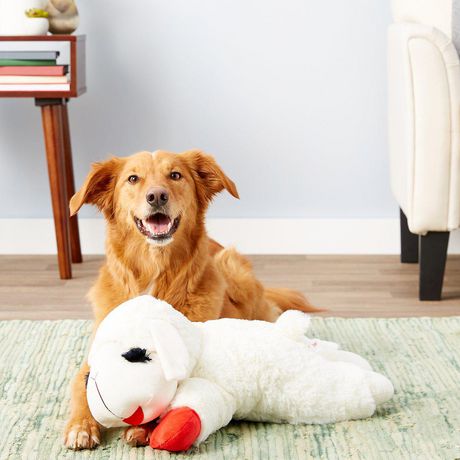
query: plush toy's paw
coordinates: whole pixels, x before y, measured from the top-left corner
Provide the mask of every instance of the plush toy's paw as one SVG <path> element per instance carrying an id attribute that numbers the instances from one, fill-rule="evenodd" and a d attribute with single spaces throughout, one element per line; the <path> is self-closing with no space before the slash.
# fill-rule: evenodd
<path id="1" fill-rule="evenodd" d="M 386 377 L 382 375 L 375 372 L 367 372 L 366 376 L 369 389 L 374 399 L 376 405 L 382 404 L 392 398 L 394 394 L 394 388 L 392 382 Z"/>
<path id="2" fill-rule="evenodd" d="M 64 435 L 64 443 L 66 447 L 74 450 L 89 449 L 97 447 L 100 443 L 101 436 L 99 427 L 96 421 L 91 417 L 75 417 L 69 421 L 66 427 Z"/>
<path id="3" fill-rule="evenodd" d="M 122 436 L 126 443 L 132 447 L 145 446 L 149 444 L 150 434 L 152 432 L 153 424 L 144 424 L 146 425 L 133 426 L 126 428 Z"/>
<path id="4" fill-rule="evenodd" d="M 174 452 L 183 451 L 189 449 L 200 434 L 201 428 L 201 421 L 199 416 L 193 409 L 186 407 L 182 407 L 171 410 L 163 417 L 158 425 L 153 431 L 150 436 L 150 446 L 155 449 L 159 449 Z"/>

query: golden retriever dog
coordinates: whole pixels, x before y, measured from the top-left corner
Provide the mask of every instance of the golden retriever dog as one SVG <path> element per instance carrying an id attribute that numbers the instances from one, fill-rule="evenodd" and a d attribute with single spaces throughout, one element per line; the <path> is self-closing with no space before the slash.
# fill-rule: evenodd
<path id="1" fill-rule="evenodd" d="M 237 187 L 226 175 L 211 156 L 195 150 L 178 154 L 162 151 L 137 153 L 125 158 L 114 157 L 104 162 L 94 164 L 83 185 L 70 201 L 70 209 L 72 216 L 86 203 L 96 205 L 105 217 L 107 223 L 106 260 L 89 295 L 94 310 L 95 328 L 110 311 L 123 302 L 146 292 L 166 301 L 193 321 L 203 321 L 226 317 L 274 321 L 283 310 L 292 309 L 314 311 L 301 293 L 284 289 L 264 288 L 253 274 L 249 261 L 232 249 L 225 249 L 207 236 L 205 225 L 205 213 L 212 198 L 224 189 L 238 199 Z M 87 404 L 85 379 L 89 368 L 85 363 L 72 384 L 71 415 L 65 430 L 65 445 L 74 449 L 93 448 L 101 442 L 100 428 L 91 415 Z M 132 445 L 143 445 L 148 443 L 148 428 L 142 426 L 126 428 L 124 439 Z"/>

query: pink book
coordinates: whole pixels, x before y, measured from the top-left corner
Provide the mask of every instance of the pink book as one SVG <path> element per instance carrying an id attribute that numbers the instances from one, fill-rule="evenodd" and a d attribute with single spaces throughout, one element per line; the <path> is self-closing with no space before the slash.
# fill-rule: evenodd
<path id="1" fill-rule="evenodd" d="M 67 72 L 67 66 L 61 65 L 63 66 L 0 66 L 0 76 L 64 76 Z"/>

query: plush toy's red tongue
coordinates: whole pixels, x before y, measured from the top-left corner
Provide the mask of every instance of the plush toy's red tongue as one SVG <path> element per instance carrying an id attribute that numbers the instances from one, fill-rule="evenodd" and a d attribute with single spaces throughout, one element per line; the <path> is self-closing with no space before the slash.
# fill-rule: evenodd
<path id="1" fill-rule="evenodd" d="M 144 419 L 144 414 L 142 408 L 139 406 L 136 410 L 131 416 L 124 419 L 123 418 L 123 422 L 124 422 L 131 425 L 141 425 Z"/>

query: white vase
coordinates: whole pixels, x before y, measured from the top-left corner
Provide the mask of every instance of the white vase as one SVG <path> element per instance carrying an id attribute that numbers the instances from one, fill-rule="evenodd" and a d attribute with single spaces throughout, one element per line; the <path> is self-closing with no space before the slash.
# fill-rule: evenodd
<path id="1" fill-rule="evenodd" d="M 30 18 L 26 16 L 25 12 L 32 8 L 41 9 L 45 9 L 47 4 L 47 0 L 0 0 L 0 35 L 44 35 L 48 33 L 49 23 L 47 18 Z"/>

